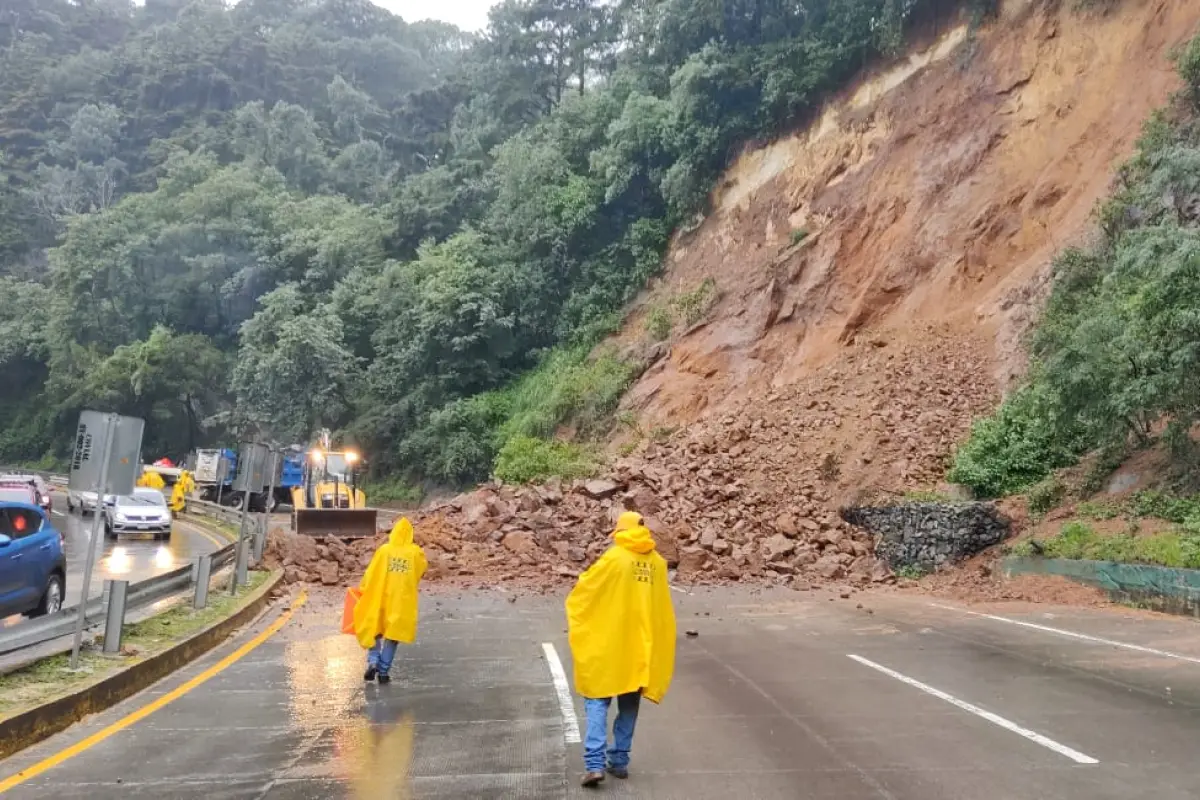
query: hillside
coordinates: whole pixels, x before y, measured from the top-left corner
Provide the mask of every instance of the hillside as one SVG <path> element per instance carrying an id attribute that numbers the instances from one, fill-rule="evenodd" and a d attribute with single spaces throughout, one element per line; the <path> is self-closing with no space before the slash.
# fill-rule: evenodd
<path id="1" fill-rule="evenodd" d="M 625 396 L 611 481 L 578 485 L 573 493 L 493 487 L 432 510 L 468 541 L 475 573 L 481 547 L 493 563 L 537 573 L 542 562 L 583 561 L 584 546 L 601 547 L 608 523 L 599 495 L 648 513 L 683 574 L 702 579 L 753 575 L 800 583 L 846 577 L 862 582 L 885 575 L 870 555 L 870 541 L 838 518 L 837 508 L 870 494 L 895 495 L 940 489 L 954 449 L 1025 372 L 1024 338 L 1043 307 L 1060 250 L 1097 239 L 1095 211 L 1154 114 L 1183 86 L 1172 58 L 1198 29 L 1200 9 L 1188 2 L 1129 3 L 1087 12 L 1059 3 L 1006 4 L 996 22 L 976 32 L 959 26 L 931 38 L 922 50 L 844 92 L 808 129 L 742 155 L 726 173 L 703 224 L 674 236 L 663 274 L 643 293 L 613 344 L 622 355 L 650 363 Z"/>
<path id="2" fill-rule="evenodd" d="M 1194 33 L 1200 10 L 1188 2 L 1125 3 L 1107 14 L 1076 12 L 1067 4 L 1009 3 L 998 21 L 967 40 L 965 28 L 955 28 L 923 52 L 859 85 L 810 128 L 764 148 L 746 152 L 723 177 L 714 212 L 694 233 L 678 235 L 667 257 L 667 268 L 626 328 L 626 339 L 642 337 L 646 311 L 711 279 L 720 297 L 704 321 L 670 339 L 670 352 L 634 385 L 622 405 L 636 411 L 643 427 L 676 426 L 737 409 L 799 379 L 828 374 L 828 388 L 806 398 L 855 412 L 887 382 L 873 369 L 856 376 L 834 366 L 856 344 L 874 343 L 892 360 L 940 341 L 947 354 L 923 373 L 928 391 L 957 397 L 979 372 L 988 377 L 993 398 L 1025 368 L 1020 342 L 1045 297 L 1052 260 L 1058 251 L 1089 236 L 1097 202 L 1108 192 L 1114 169 L 1130 152 L 1148 117 L 1180 84 L 1168 54 Z M 891 425 L 885 433 L 854 426 L 843 461 L 879 450 L 878 436 L 898 433 Z M 890 489 L 912 487 L 912 476 L 886 474 L 886 464 L 876 474 Z M 954 442 L 965 432 L 963 418 L 937 438 L 940 445 Z M 926 393 L 911 396 L 914 413 L 937 410 Z"/>
<path id="3" fill-rule="evenodd" d="M 0 461 L 63 461 L 80 408 L 111 410 L 146 418 L 146 457 L 183 458 L 192 448 L 253 438 L 305 444 L 322 427 L 363 450 L 372 476 L 402 495 L 414 485 L 462 487 L 496 474 L 532 477 L 561 455 L 552 435 L 563 422 L 595 435 L 604 425 L 580 425 L 580 409 L 605 420 L 637 367 L 621 358 L 588 364 L 588 350 L 618 327 L 627 304 L 659 270 L 670 233 L 708 210 L 713 183 L 745 142 L 767 140 L 793 128 L 870 65 L 894 59 L 912 38 L 960 16 L 984 20 L 992 3 L 975 0 L 822 0 L 806 4 L 505 0 L 491 9 L 487 31 L 475 37 L 438 23 L 409 23 L 363 0 L 153 0 L 144 4 L 122 1 L 15 0 L 0 7 L 0 281 L 13 302 L 0 310 L 6 344 L 0 352 Z M 583 472 L 586 458 L 557 466 Z"/>

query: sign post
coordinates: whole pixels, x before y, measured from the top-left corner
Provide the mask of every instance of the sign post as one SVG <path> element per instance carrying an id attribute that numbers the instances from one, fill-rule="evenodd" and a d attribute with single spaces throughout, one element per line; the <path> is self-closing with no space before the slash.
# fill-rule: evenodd
<path id="1" fill-rule="evenodd" d="M 266 474 L 268 449 L 265 445 L 257 443 L 243 443 L 239 448 L 238 469 L 234 479 L 233 490 L 242 492 L 242 504 L 239 527 L 239 533 L 235 556 L 235 568 L 230 584 L 230 593 L 235 595 L 239 585 L 247 583 L 250 540 L 247 534 L 247 525 L 251 493 L 261 493 L 266 485 Z"/>
<path id="2" fill-rule="evenodd" d="M 279 478 L 280 462 L 280 451 L 272 447 L 270 453 L 269 482 L 266 497 L 265 511 L 260 529 L 257 533 L 254 543 L 254 558 L 255 564 L 262 559 L 269 530 L 270 519 L 274 504 L 274 492 L 277 478 Z"/>
<path id="3" fill-rule="evenodd" d="M 69 479 L 69 489 L 75 491 L 95 491 L 96 504 L 84 568 L 81 596 L 75 627 L 70 664 L 71 669 L 77 669 L 93 568 L 99 555 L 98 546 L 103 535 L 102 527 L 106 495 L 111 494 L 132 495 L 140 465 L 140 453 L 144 422 L 140 419 L 84 410 L 80 415 Z"/>

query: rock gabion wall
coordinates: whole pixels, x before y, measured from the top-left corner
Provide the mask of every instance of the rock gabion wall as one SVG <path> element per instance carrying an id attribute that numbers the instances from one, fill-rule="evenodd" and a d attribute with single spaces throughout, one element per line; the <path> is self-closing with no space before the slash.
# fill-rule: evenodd
<path id="1" fill-rule="evenodd" d="M 876 554 L 894 570 L 904 566 L 915 566 L 929 570 L 956 563 L 1004 540 L 1010 534 L 1010 522 L 993 504 L 984 502 L 947 503 L 931 502 L 872 507 L 845 508 L 841 513 L 844 520 L 877 536 Z"/>

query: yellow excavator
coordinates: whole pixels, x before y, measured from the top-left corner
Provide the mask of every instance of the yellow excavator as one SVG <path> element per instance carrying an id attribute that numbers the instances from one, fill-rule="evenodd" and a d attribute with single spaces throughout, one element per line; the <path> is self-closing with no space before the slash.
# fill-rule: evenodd
<path id="1" fill-rule="evenodd" d="M 292 489 L 293 528 L 298 534 L 318 536 L 334 536 L 351 538 L 375 536 L 378 510 L 368 507 L 365 493 L 357 487 L 357 472 L 362 458 L 353 450 L 331 450 L 329 431 L 322 431 L 318 444 L 309 450 L 305 458 L 302 484 Z"/>

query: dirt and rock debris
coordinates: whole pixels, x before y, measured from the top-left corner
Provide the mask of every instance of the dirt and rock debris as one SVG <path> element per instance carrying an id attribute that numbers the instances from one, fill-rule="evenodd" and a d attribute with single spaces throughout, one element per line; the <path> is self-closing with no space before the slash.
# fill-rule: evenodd
<path id="1" fill-rule="evenodd" d="M 867 338 L 806 379 L 768 393 L 742 406 L 740 413 L 711 418 L 658 442 L 647 438 L 601 477 L 568 483 L 554 482 L 539 486 L 489 485 L 412 515 L 416 539 L 427 551 L 431 578 L 468 579 L 487 585 L 505 582 L 548 587 L 572 579 L 606 548 L 616 516 L 625 509 L 643 513 L 679 583 L 702 584 L 749 580 L 801 587 L 832 583 L 859 586 L 892 581 L 891 569 L 875 558 L 873 537 L 841 520 L 838 509 L 846 502 L 861 502 L 871 491 L 894 497 L 902 486 L 937 482 L 953 443 L 968 430 L 972 418 L 994 402 L 995 386 L 987 373 L 961 354 L 963 345 L 932 332 L 918 343 L 892 347 L 882 339 Z M 356 581 L 383 535 L 372 541 L 306 540 L 276 531 L 268 547 L 269 562 L 283 566 L 287 579 L 335 585 Z M 849 375 L 870 375 L 871 390 L 833 402 L 813 398 L 836 396 L 836 386 Z M 947 394 L 936 389 L 951 371 L 957 375 L 957 390 Z M 869 467 L 873 482 L 860 482 Z"/>

